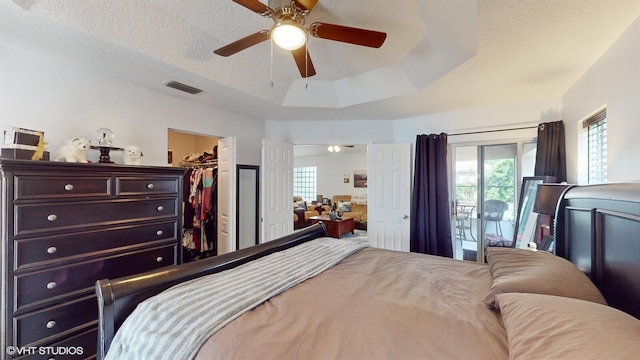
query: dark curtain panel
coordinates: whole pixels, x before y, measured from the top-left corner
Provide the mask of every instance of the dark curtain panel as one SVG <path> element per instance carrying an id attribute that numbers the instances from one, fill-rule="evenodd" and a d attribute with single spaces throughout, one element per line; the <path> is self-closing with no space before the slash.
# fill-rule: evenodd
<path id="1" fill-rule="evenodd" d="M 447 163 L 447 135 L 443 133 L 439 135 L 418 135 L 416 142 L 414 181 L 411 212 L 410 247 L 411 252 L 423 253 L 447 257 L 453 257 L 453 250 L 451 238 L 451 225 L 448 188 Z"/>
<path id="2" fill-rule="evenodd" d="M 563 121 L 543 123 L 538 126 L 537 149 L 534 176 L 555 176 L 558 182 L 567 182 L 566 166 L 565 135 Z"/>

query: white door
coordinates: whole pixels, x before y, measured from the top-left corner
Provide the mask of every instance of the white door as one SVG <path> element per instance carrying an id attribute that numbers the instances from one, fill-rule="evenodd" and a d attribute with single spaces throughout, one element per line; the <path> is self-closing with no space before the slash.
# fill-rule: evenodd
<path id="1" fill-rule="evenodd" d="M 228 253 L 236 250 L 236 195 L 237 191 L 236 186 L 236 159 L 235 157 L 236 137 L 227 137 L 219 140 L 218 147 L 218 215 L 217 219 L 218 223 L 218 255 Z"/>
<path id="2" fill-rule="evenodd" d="M 411 205 L 411 144 L 373 144 L 368 146 L 367 186 L 368 190 L 367 228 L 369 244 L 375 247 L 393 250 L 410 251 L 410 221 L 409 217 Z"/>
<path id="3" fill-rule="evenodd" d="M 262 165 L 263 171 L 261 172 L 262 216 L 262 224 L 261 241 L 262 243 L 275 239 L 293 232 L 293 210 L 292 206 L 293 200 L 293 144 L 264 139 L 262 149 Z"/>

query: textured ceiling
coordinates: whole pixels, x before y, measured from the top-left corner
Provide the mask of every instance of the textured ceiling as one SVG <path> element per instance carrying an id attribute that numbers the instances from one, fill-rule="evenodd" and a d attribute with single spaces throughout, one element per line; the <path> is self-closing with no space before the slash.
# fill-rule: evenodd
<path id="1" fill-rule="evenodd" d="M 387 32 L 387 40 L 379 50 L 315 38 L 310 38 L 309 51 L 318 75 L 302 80 L 290 53 L 270 47 L 270 42 L 264 42 L 226 58 L 215 55 L 211 51 L 250 34 L 271 27 L 272 21 L 228 0 L 0 0 L 0 43 L 68 61 L 75 65 L 138 84 L 165 93 L 198 101 L 263 119 L 284 120 L 398 119 L 462 109 L 543 98 L 562 96 L 569 88 L 640 14 L 640 0 L 402 0 L 393 2 L 385 0 L 320 0 L 307 19 L 307 24 L 317 21 Z M 204 90 L 199 95 L 188 95 L 162 86 L 172 79 Z"/>

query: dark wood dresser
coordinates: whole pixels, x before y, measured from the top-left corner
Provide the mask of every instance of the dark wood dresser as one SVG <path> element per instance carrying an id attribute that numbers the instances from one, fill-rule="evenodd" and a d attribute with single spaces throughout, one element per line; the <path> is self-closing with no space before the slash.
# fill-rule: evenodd
<path id="1" fill-rule="evenodd" d="M 97 279 L 120 277 L 181 263 L 181 194 L 184 169 L 167 167 L 139 167 L 108 164 L 83 164 L 36 161 L 0 160 L 2 221 L 0 258 L 2 273 L 0 280 L 2 311 L 0 319 L 1 330 L 0 359 L 20 358 L 67 359 L 94 358 L 96 349 L 98 314 L 94 286 Z"/>

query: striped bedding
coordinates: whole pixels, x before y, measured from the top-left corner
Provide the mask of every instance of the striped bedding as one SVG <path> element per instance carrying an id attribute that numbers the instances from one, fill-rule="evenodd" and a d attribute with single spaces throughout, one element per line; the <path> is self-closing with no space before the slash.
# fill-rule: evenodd
<path id="1" fill-rule="evenodd" d="M 302 282 L 319 274 L 367 245 L 349 240 L 328 238 L 320 238 L 286 250 L 269 255 L 234 269 L 192 280 L 176 286 L 138 305 L 136 309 L 126 320 L 115 336 L 105 359 L 192 359 L 202 344 L 214 333 L 236 318 L 274 296 Z"/>

